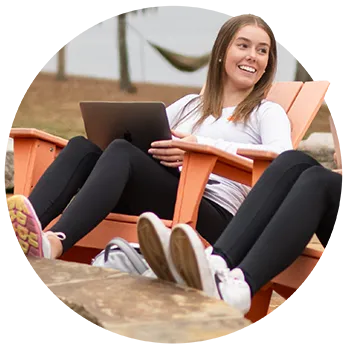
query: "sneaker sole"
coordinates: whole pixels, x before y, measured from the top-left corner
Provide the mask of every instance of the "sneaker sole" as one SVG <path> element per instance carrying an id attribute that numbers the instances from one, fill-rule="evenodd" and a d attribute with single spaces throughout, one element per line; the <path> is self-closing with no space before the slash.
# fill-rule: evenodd
<path id="1" fill-rule="evenodd" d="M 138 234 L 138 238 L 141 252 L 149 265 L 158 278 L 168 281 L 176 283 L 176 280 L 170 270 L 160 237 L 158 235 L 157 230 L 151 220 L 146 217 L 141 216 L 138 221 L 137 228 Z"/>
<path id="2" fill-rule="evenodd" d="M 7 200 L 8 209 L 14 231 L 22 249 L 26 256 L 39 257 L 43 257 L 44 255 L 42 249 L 42 232 L 41 225 L 31 204 L 26 197 L 19 195 L 14 195 Z"/>
<path id="3" fill-rule="evenodd" d="M 218 294 L 216 289 L 216 285 L 213 279 L 203 243 L 202 242 L 195 231 L 187 225 L 179 224 L 173 228 L 170 240 L 170 253 L 174 264 L 179 274 L 186 282 L 188 286 L 197 289 L 204 291 L 208 295 L 218 298 Z"/>

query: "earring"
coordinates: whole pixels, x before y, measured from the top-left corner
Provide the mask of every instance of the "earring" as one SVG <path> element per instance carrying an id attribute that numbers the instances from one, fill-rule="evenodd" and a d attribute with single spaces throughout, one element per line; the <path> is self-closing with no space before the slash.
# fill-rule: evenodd
<path id="1" fill-rule="evenodd" d="M 218 61 L 221 63 L 222 61 L 222 59 L 220 57 Z"/>

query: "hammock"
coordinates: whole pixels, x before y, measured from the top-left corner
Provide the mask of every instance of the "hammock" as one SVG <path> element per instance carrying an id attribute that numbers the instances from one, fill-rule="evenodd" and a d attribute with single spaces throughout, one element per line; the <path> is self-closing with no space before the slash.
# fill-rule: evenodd
<path id="1" fill-rule="evenodd" d="M 127 22 L 128 27 L 134 31 L 140 38 L 146 42 L 152 47 L 161 55 L 175 68 L 181 71 L 186 72 L 193 72 L 203 67 L 208 64 L 210 57 L 210 53 L 200 56 L 188 56 L 177 53 L 164 48 L 148 40 L 134 27 Z"/>
<path id="2" fill-rule="evenodd" d="M 210 58 L 210 54 L 206 54 L 201 56 L 186 56 L 169 50 L 159 46 L 147 40 L 148 44 L 150 45 L 168 61 L 172 66 L 181 71 L 186 72 L 194 72 L 208 64 Z"/>

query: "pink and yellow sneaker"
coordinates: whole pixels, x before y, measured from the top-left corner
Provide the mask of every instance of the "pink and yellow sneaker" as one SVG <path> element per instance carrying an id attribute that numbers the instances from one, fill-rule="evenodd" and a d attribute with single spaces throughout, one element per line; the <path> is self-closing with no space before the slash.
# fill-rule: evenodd
<path id="1" fill-rule="evenodd" d="M 24 195 L 15 195 L 10 197 L 7 201 L 9 213 L 14 231 L 20 244 L 22 249 L 26 256 L 51 258 L 51 245 L 47 237 L 50 235 L 54 235 L 61 240 L 65 239 L 65 235 L 63 233 L 45 232 L 45 234 L 42 230 L 41 224 L 30 201 Z"/>

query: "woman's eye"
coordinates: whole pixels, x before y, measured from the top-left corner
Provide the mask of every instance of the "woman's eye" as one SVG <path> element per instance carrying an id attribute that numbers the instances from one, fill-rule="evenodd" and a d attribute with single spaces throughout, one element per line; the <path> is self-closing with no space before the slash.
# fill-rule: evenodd
<path id="1" fill-rule="evenodd" d="M 266 48 L 262 48 L 258 51 L 263 54 L 267 54 L 267 52 L 268 52 Z"/>
<path id="2" fill-rule="evenodd" d="M 238 44 L 238 47 L 243 48 L 247 48 L 248 47 L 247 44 Z"/>

